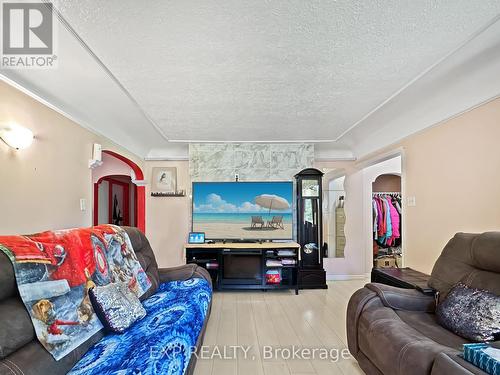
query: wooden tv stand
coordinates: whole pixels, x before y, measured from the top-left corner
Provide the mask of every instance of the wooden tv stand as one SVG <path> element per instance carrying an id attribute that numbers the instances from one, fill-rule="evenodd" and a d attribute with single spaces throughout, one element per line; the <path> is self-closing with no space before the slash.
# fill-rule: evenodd
<path id="1" fill-rule="evenodd" d="M 218 290 L 239 289 L 260 289 L 264 291 L 271 289 L 293 289 L 298 295 L 298 268 L 300 260 L 300 245 L 294 242 L 232 243 L 216 242 L 218 243 L 192 244 L 184 244 L 186 263 L 195 263 L 207 269 L 212 277 L 214 289 Z M 268 272 L 276 274 L 276 270 L 280 275 L 280 283 L 269 283 L 266 276 Z M 284 261 L 285 264 L 278 265 Z"/>

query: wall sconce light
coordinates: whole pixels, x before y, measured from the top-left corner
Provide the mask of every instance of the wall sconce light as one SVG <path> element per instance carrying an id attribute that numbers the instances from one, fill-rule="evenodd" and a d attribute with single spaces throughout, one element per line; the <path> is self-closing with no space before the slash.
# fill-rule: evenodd
<path id="1" fill-rule="evenodd" d="M 0 138 L 9 146 L 18 150 L 27 148 L 32 144 L 34 137 L 32 131 L 26 128 L 16 124 L 12 123 L 4 126 L 0 125 Z"/>

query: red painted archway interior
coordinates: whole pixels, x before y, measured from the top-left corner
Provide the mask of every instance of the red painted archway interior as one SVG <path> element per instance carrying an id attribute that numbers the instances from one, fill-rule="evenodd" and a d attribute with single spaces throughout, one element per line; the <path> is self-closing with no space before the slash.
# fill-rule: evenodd
<path id="1" fill-rule="evenodd" d="M 144 233 L 145 233 L 145 186 L 140 186 L 134 185 L 134 225 Z M 124 195 L 128 195 L 130 193 L 123 183 L 112 176 L 104 176 L 94 183 L 94 210 L 93 221 L 94 225 L 98 225 L 99 205 L 98 199 L 99 189 L 99 185 L 103 180 L 107 180 L 110 184 L 110 188 L 114 184 L 123 186 Z M 103 150 L 102 152 L 118 159 L 128 165 L 133 170 L 136 180 L 144 180 L 144 175 L 140 167 L 135 163 L 129 159 L 115 152 L 108 150 Z M 129 216 L 128 204 L 128 200 L 124 199 L 123 207 L 125 208 L 123 214 L 123 225 L 130 225 L 131 219 Z M 109 217 L 110 219 L 112 211 L 111 200 L 109 200 Z"/>

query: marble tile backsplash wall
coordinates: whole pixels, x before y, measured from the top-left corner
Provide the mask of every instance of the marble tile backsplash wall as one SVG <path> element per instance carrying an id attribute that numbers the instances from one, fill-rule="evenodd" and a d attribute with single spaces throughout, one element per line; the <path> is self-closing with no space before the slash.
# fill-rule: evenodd
<path id="1" fill-rule="evenodd" d="M 254 144 L 250 143 L 238 144 L 234 143 L 224 144 L 204 144 L 190 144 L 189 151 L 189 161 L 191 181 L 234 181 L 235 174 L 239 174 L 239 181 L 292 180 L 294 175 L 301 170 L 313 166 L 314 158 L 314 144 Z"/>

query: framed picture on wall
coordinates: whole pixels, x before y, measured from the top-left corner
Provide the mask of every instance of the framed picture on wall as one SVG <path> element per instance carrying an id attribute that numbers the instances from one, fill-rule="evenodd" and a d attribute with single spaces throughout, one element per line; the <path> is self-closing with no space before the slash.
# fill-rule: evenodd
<path id="1" fill-rule="evenodd" d="M 177 171 L 176 167 L 153 167 L 152 170 L 152 176 L 151 191 L 155 192 L 176 193 L 177 189 Z"/>

